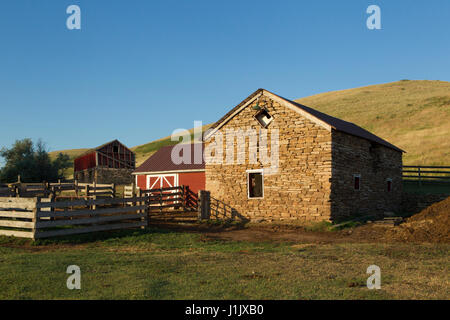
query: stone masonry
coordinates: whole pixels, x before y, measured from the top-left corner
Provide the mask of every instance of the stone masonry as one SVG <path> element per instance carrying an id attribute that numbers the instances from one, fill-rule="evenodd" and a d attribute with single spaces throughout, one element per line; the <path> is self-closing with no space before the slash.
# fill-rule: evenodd
<path id="1" fill-rule="evenodd" d="M 131 184 L 133 181 L 133 177 L 132 175 L 133 169 L 129 169 L 121 168 L 122 169 L 115 168 L 98 167 L 79 171 L 74 173 L 74 178 L 80 182 L 85 183 L 91 183 L 95 181 L 97 183 L 114 183 L 118 185 Z"/>
<path id="2" fill-rule="evenodd" d="M 211 191 L 211 197 L 222 201 L 235 210 L 238 215 L 253 220 L 261 219 L 268 220 L 303 220 L 307 221 L 336 220 L 342 217 L 366 213 L 370 211 L 396 211 L 400 205 L 401 191 L 401 152 L 380 145 L 376 145 L 364 139 L 327 129 L 263 94 L 258 102 L 259 106 L 267 109 L 273 120 L 268 127 L 268 151 L 271 151 L 270 141 L 274 128 L 279 131 L 279 167 L 277 172 L 264 173 L 264 197 L 256 199 L 248 198 L 247 169 L 268 169 L 271 163 L 263 165 L 258 153 L 258 163 L 252 164 L 249 160 L 250 139 L 245 139 L 245 161 L 239 164 L 215 163 L 206 162 L 206 190 Z M 257 112 L 253 107 L 256 103 L 251 103 L 233 117 L 219 130 L 224 136 L 223 142 L 225 151 L 227 129 L 254 129 L 258 132 L 262 127 L 254 117 Z M 361 174 L 361 190 L 354 190 L 353 174 Z M 392 179 L 392 192 L 386 192 L 386 180 Z M 235 158 L 238 152 L 238 138 L 233 142 Z M 205 141 L 206 147 L 216 139 L 214 135 Z"/>

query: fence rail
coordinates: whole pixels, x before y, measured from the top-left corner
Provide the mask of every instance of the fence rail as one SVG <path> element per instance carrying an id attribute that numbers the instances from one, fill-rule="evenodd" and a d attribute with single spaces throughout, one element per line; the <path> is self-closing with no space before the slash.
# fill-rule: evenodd
<path id="1" fill-rule="evenodd" d="M 169 208 L 176 209 L 182 208 L 184 212 L 188 210 L 197 210 L 199 203 L 198 196 L 186 186 L 146 190 L 124 189 L 124 197 L 113 197 L 109 194 L 110 186 L 106 185 L 96 186 L 94 194 L 89 192 L 90 184 L 79 185 L 82 190 L 87 190 L 81 197 L 74 199 L 68 199 L 62 196 L 56 196 L 55 188 L 70 190 L 69 186 L 62 184 L 54 185 L 48 184 L 52 189 L 49 197 L 0 197 L 0 235 L 22 237 L 36 239 L 109 230 L 140 227 L 148 226 L 149 213 L 157 211 L 161 213 Z M 29 184 L 25 187 L 30 187 L 27 192 L 42 192 L 41 184 Z M 107 196 L 102 196 L 105 192 Z"/>
<path id="2" fill-rule="evenodd" d="M 43 197 L 48 197 L 52 196 L 56 198 L 77 198 L 114 197 L 116 192 L 116 188 L 115 184 L 78 183 L 76 180 L 72 182 L 65 182 L 49 183 L 45 182 L 41 183 L 26 183 L 18 182 L 7 184 L 0 184 L 0 197 L 20 197 L 24 198 Z M 68 195 L 69 191 L 73 195 Z"/>
<path id="3" fill-rule="evenodd" d="M 450 166 L 403 166 L 402 175 L 404 181 L 411 182 L 417 182 L 420 184 L 424 182 L 431 182 L 450 183 Z"/>
<path id="4" fill-rule="evenodd" d="M 148 223 L 148 197 L 120 198 L 93 199 L 70 201 L 54 201 L 38 198 L 0 198 L 0 235 L 22 237 L 35 239 L 110 230 L 140 227 L 146 227 Z"/>

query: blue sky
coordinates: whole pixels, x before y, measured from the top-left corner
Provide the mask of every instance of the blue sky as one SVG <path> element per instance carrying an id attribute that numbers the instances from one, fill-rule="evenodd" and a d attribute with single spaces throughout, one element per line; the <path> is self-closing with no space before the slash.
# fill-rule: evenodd
<path id="1" fill-rule="evenodd" d="M 176 128 L 191 128 L 195 119 L 208 123 L 216 120 L 256 89 L 262 87 L 288 98 L 297 98 L 323 92 L 406 79 L 450 80 L 450 0 L 416 1 L 408 0 L 386 1 L 311 1 L 195 0 L 185 1 L 91 0 L 87 1 L 43 0 L 39 1 L 3 0 L 0 4 L 0 105 L 1 111 L 0 146 L 9 146 L 17 139 L 42 138 L 50 150 L 93 147 L 116 138 L 130 146 L 141 144 L 168 135 Z M 66 26 L 66 9 L 71 3 L 81 7 L 81 30 L 68 30 Z M 366 26 L 366 9 L 371 3 L 381 7 L 381 30 L 368 30 Z"/>

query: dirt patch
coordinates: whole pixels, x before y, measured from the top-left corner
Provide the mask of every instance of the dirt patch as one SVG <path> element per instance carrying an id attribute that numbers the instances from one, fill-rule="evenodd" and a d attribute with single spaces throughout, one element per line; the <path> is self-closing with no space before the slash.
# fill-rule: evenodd
<path id="1" fill-rule="evenodd" d="M 395 242 L 418 242 L 441 243 L 450 243 L 450 196 L 448 198 L 440 202 L 434 204 L 423 210 L 419 213 L 410 217 L 403 223 L 397 226 L 390 226 L 374 224 L 365 225 L 355 229 L 352 235 L 353 239 L 364 239 L 370 241 Z"/>
<path id="2" fill-rule="evenodd" d="M 157 227 L 165 228 L 180 231 L 202 233 L 202 241 L 221 240 L 258 242 L 271 241 L 322 244 L 352 242 L 384 243 L 389 242 L 417 242 L 450 243 L 450 197 L 442 201 L 434 204 L 396 226 L 383 224 L 369 223 L 355 228 L 338 231 L 309 231 L 304 226 L 292 225 L 256 224 L 231 226 L 190 223 L 175 223 L 158 221 Z"/>
<path id="3" fill-rule="evenodd" d="M 450 242 L 450 196 L 448 198 L 440 202 L 433 204 L 419 213 L 408 218 L 405 223 L 403 223 L 397 227 L 387 231 L 386 233 L 386 237 L 399 241 L 414 242 L 427 242 L 446 243 Z"/>

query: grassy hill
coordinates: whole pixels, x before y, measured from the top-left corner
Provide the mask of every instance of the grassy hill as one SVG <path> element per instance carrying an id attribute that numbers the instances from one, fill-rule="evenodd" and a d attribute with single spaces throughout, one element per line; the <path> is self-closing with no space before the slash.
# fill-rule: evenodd
<path id="1" fill-rule="evenodd" d="M 402 80 L 402 81 L 345 90 L 324 93 L 296 100 L 298 102 L 320 111 L 356 124 L 372 132 L 406 151 L 404 155 L 404 164 L 419 165 L 450 165 L 450 82 L 440 81 L 418 81 Z"/>
<path id="2" fill-rule="evenodd" d="M 450 82 L 440 81 L 421 81 L 404 80 L 396 82 L 364 87 L 324 93 L 296 100 L 296 101 L 328 114 L 354 123 L 368 130 L 403 149 L 407 152 L 404 156 L 404 164 L 425 165 L 450 165 Z M 136 153 L 137 166 L 143 163 L 147 158 L 161 147 L 176 144 L 168 137 L 130 148 Z M 51 156 L 56 156 L 58 152 L 67 153 L 72 159 L 89 149 L 74 149 L 50 152 Z M 212 124 L 203 126 L 203 130 L 208 129 Z M 67 174 L 73 174 L 70 169 Z M 191 132 L 193 136 L 193 128 Z"/>

